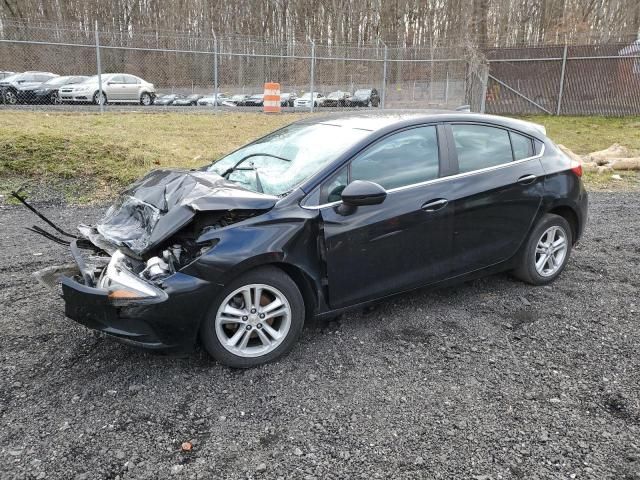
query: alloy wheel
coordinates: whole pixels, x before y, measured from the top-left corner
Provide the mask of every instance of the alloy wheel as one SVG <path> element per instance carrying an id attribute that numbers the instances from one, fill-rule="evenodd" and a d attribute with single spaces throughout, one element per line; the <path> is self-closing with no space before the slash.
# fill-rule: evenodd
<path id="1" fill-rule="evenodd" d="M 98 105 L 106 105 L 106 96 L 104 92 L 99 92 L 94 95 L 94 103 Z"/>
<path id="2" fill-rule="evenodd" d="M 5 99 L 6 103 L 13 105 L 17 103 L 17 96 L 13 91 L 9 90 L 5 93 Z"/>
<path id="3" fill-rule="evenodd" d="M 61 98 L 58 92 L 53 92 L 51 95 L 50 99 L 52 104 L 57 105 L 61 104 L 62 103 Z"/>
<path id="4" fill-rule="evenodd" d="M 544 231 L 537 243 L 535 253 L 535 267 L 538 274 L 544 277 L 548 277 L 554 275 L 562 266 L 565 260 L 568 248 L 567 234 L 563 228 L 559 226 L 552 226 Z"/>
<path id="5" fill-rule="evenodd" d="M 217 311 L 215 322 L 215 331 L 220 344 L 227 350 L 235 355 L 242 357 L 257 357 L 265 355 L 276 349 L 285 339 L 290 329 L 292 312 L 289 302 L 282 292 L 276 288 L 265 284 L 249 284 L 235 290 L 224 299 Z"/>

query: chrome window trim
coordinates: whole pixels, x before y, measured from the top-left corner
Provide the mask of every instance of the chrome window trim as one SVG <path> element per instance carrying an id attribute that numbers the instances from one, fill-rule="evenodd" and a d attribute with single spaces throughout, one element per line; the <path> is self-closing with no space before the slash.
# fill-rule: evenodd
<path id="1" fill-rule="evenodd" d="M 467 177 L 508 167 L 541 158 L 544 155 L 546 146 L 543 142 L 540 153 L 533 156 L 507 163 L 488 167 L 481 169 L 438 178 L 430 180 L 387 190 L 387 193 L 392 193 L 442 182 L 443 181 Z M 302 205 L 306 198 L 314 192 L 310 192 L 301 200 L 300 204 L 301 208 L 309 210 L 318 210 L 339 205 L 342 201 L 337 201 L 315 206 Z"/>

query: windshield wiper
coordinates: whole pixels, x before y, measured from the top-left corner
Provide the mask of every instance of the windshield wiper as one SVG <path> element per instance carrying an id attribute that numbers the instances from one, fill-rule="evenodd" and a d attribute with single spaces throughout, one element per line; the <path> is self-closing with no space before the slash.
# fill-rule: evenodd
<path id="1" fill-rule="evenodd" d="M 235 171 L 241 169 L 238 167 L 248 159 L 257 156 L 265 156 L 275 158 L 287 162 L 291 162 L 291 160 L 286 158 L 271 154 L 267 153 L 253 153 L 247 155 L 243 157 L 234 165 L 223 172 L 221 176 L 228 179 L 229 175 Z"/>
<path id="2" fill-rule="evenodd" d="M 258 170 L 253 164 L 252 166 L 248 167 L 235 167 L 233 171 L 255 171 L 256 185 L 259 193 L 264 193 L 263 187 L 260 178 Z"/>

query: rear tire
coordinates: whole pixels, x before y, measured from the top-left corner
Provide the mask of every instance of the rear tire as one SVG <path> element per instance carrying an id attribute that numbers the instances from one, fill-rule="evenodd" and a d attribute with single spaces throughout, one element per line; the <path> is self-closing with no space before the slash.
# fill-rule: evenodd
<path id="1" fill-rule="evenodd" d="M 200 329 L 200 337 L 203 345 L 209 354 L 220 363 L 233 368 L 248 368 L 272 362 L 290 351 L 301 334 L 304 325 L 305 315 L 304 301 L 299 289 L 295 283 L 288 275 L 278 268 L 267 266 L 245 273 L 225 287 L 213 303 Z M 245 295 L 248 290 L 249 298 Z M 261 293 L 255 293 L 259 289 Z"/>
<path id="2" fill-rule="evenodd" d="M 17 94 L 12 90 L 10 89 L 5 92 L 5 101 L 7 104 L 14 105 L 18 103 L 18 99 Z"/>
<path id="3" fill-rule="evenodd" d="M 513 273 L 516 278 L 533 285 L 545 285 L 555 280 L 565 268 L 571 253 L 573 243 L 572 230 L 567 220 L 560 216 L 553 214 L 545 214 L 532 231 L 519 255 L 516 268 Z"/>

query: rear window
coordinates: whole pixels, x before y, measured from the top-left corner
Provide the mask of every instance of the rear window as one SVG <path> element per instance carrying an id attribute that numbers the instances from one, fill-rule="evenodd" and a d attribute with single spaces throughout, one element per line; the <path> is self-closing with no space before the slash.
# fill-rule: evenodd
<path id="1" fill-rule="evenodd" d="M 532 140 L 528 137 L 514 132 L 510 132 L 513 151 L 514 160 L 519 160 L 527 158 L 533 156 L 533 147 Z"/>
<path id="2" fill-rule="evenodd" d="M 513 161 L 512 149 L 508 131 L 500 128 L 478 125 L 455 124 L 451 126 L 458 159 L 459 172 L 464 173 L 500 165 Z"/>

